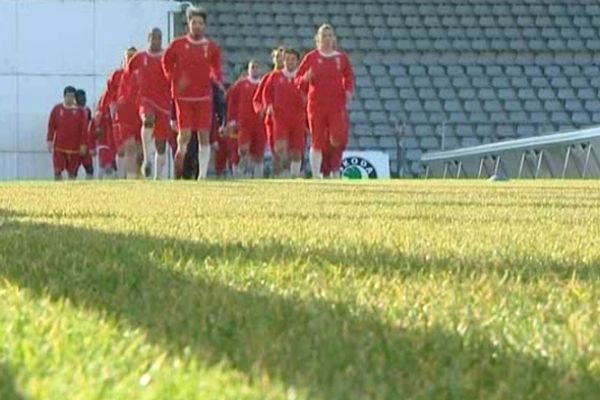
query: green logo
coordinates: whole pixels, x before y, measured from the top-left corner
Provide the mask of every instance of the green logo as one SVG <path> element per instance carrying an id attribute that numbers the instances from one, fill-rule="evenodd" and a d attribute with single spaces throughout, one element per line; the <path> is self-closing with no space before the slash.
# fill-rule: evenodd
<path id="1" fill-rule="evenodd" d="M 367 160 L 361 157 L 351 156 L 343 159 L 342 164 L 342 174 L 344 178 L 351 179 L 377 179 L 377 173 L 375 169 L 371 163 Z"/>

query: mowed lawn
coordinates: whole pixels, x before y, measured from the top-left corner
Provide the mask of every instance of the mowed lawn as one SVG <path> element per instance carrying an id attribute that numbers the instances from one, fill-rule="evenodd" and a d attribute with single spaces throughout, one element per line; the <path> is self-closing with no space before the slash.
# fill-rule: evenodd
<path id="1" fill-rule="evenodd" d="M 0 399 L 499 399 L 600 399 L 600 182 L 506 182 L 408 181 L 374 182 L 146 182 L 0 183 Z"/>

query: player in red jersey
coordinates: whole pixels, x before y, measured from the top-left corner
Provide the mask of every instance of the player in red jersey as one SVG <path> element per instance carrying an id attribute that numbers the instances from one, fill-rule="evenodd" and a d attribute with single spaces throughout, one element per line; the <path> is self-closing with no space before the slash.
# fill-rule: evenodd
<path id="1" fill-rule="evenodd" d="M 259 84 L 261 72 L 260 66 L 257 61 L 253 60 L 248 63 L 248 74 L 234 83 L 228 92 L 227 97 L 227 117 L 229 128 L 237 130 L 238 136 L 238 148 L 240 156 L 239 170 L 241 174 L 245 174 L 251 161 L 253 169 L 253 177 L 262 179 L 264 171 L 263 163 L 266 140 L 266 136 L 262 113 L 254 111 L 253 98 Z"/>
<path id="2" fill-rule="evenodd" d="M 85 170 L 87 179 L 93 179 L 94 175 L 94 158 L 96 154 L 96 144 L 95 135 L 93 131 L 88 128 L 92 119 L 92 114 L 90 108 L 85 104 L 87 103 L 86 92 L 82 89 L 78 89 L 76 92 L 76 104 L 84 110 L 86 117 L 86 123 L 87 127 L 85 136 L 86 154 L 80 157 L 80 164 Z"/>
<path id="3" fill-rule="evenodd" d="M 98 177 L 101 179 L 108 178 L 112 178 L 115 171 L 115 153 L 114 144 L 112 136 L 112 119 L 109 111 L 107 111 L 101 115 L 99 124 L 96 123 L 96 118 L 93 118 L 89 127 L 89 134 L 94 135 L 96 143 L 96 148 L 98 159 L 98 168 L 99 166 Z"/>
<path id="4" fill-rule="evenodd" d="M 154 179 L 161 179 L 166 160 L 166 144 L 172 133 L 170 127 L 170 119 L 171 97 L 169 83 L 163 72 L 161 60 L 163 55 L 162 44 L 162 31 L 158 28 L 154 28 L 148 35 L 149 48 L 145 51 L 139 52 L 131 58 L 127 65 L 127 70 L 132 73 L 138 72 L 139 93 L 136 101 L 142 124 L 141 135 L 143 158 L 141 169 L 144 176 L 149 165 L 149 159 L 152 153 L 155 153 L 154 166 Z"/>
<path id="5" fill-rule="evenodd" d="M 206 179 L 211 154 L 210 137 L 210 131 L 212 120 L 212 101 L 213 97 L 211 79 L 222 89 L 221 52 L 216 43 L 205 37 L 207 15 L 201 8 L 189 7 L 186 12 L 187 16 L 189 33 L 182 37 L 175 39 L 169 46 L 163 56 L 162 63 L 164 72 L 171 86 L 171 94 L 175 101 L 177 122 L 179 131 L 177 151 L 175 159 L 175 178 L 181 178 L 183 174 L 185 156 L 192 131 L 198 131 L 199 147 L 199 174 L 198 179 Z"/>
<path id="6" fill-rule="evenodd" d="M 70 85 L 64 89 L 63 96 L 63 103 L 55 105 L 51 112 L 48 124 L 47 143 L 49 152 L 53 153 L 53 167 L 55 180 L 62 180 L 62 171 L 66 171 L 70 179 L 75 179 L 79 165 L 80 157 L 86 153 L 85 137 L 86 133 L 86 116 L 84 110 L 76 105 L 76 89 Z"/>
<path id="7" fill-rule="evenodd" d="M 321 170 L 324 154 L 328 158 L 327 163 L 331 169 L 333 177 L 340 177 L 341 158 L 348 141 L 348 120 L 347 105 L 351 98 L 354 85 L 354 74 L 348 56 L 343 52 L 336 49 L 336 40 L 333 29 L 330 25 L 325 24 L 319 28 L 316 37 L 316 48 L 305 55 L 298 69 L 296 81 L 298 85 L 308 85 L 308 95 L 307 110 L 309 126 L 312 135 L 311 152 L 311 166 L 313 177 L 322 177 Z"/>
<path id="8" fill-rule="evenodd" d="M 275 167 L 274 173 L 277 175 L 281 172 L 276 169 L 279 164 L 274 148 L 273 131 L 273 121 L 271 115 L 266 115 L 266 106 L 263 102 L 264 89 L 264 85 L 269 76 L 274 72 L 283 68 L 284 54 L 285 47 L 274 48 L 271 54 L 273 65 L 273 70 L 264 75 L 261 79 L 253 98 L 253 104 L 255 112 L 264 114 L 264 123 L 267 140 L 273 159 L 273 163 Z"/>
<path id="9" fill-rule="evenodd" d="M 139 131 L 140 120 L 137 114 L 134 101 L 128 99 L 129 91 L 131 88 L 131 74 L 123 83 L 123 78 L 125 74 L 125 67 L 130 59 L 137 51 L 133 46 L 125 51 L 122 67 L 114 71 L 109 77 L 105 91 L 101 98 L 95 117 L 95 123 L 98 127 L 103 114 L 110 112 L 113 121 L 112 134 L 114 149 L 117 154 L 117 174 L 119 178 L 125 178 L 127 174 L 131 179 L 137 176 L 137 149 L 135 142 L 127 141 L 127 135 L 135 137 Z M 126 153 L 129 153 L 128 158 Z"/>
<path id="10" fill-rule="evenodd" d="M 301 165 L 305 141 L 306 124 L 305 105 L 302 93 L 295 83 L 296 73 L 300 55 L 296 50 L 289 49 L 285 51 L 284 69 L 271 73 L 264 86 L 263 97 L 263 103 L 267 105 L 267 114 L 272 115 L 273 125 L 274 153 L 279 164 L 274 166 L 276 171 L 281 171 L 286 168 L 289 155 L 290 161 L 290 177 L 300 177 Z"/>

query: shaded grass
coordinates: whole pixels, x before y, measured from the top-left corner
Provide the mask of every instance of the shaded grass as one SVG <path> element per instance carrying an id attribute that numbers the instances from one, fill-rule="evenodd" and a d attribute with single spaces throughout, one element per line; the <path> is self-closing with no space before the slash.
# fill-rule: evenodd
<path id="1" fill-rule="evenodd" d="M 134 203 L 156 187 L 139 185 L 135 194 L 126 186 L 63 185 L 56 190 L 63 204 L 43 196 L 57 195 L 55 186 L 35 186 L 17 202 L 0 189 L 0 268 L 1 320 L 5 327 L 2 352 L 27 389 L 35 395 L 43 382 L 47 399 L 71 393 L 71 398 L 288 398 L 598 398 L 599 390 L 597 251 L 585 247 L 594 241 L 592 223 L 564 233 L 572 240 L 550 248 L 566 218 L 577 219 L 577 209 L 566 207 L 567 216 L 551 207 L 523 215 L 524 224 L 511 227 L 522 233 L 504 232 L 503 218 L 521 222 L 494 205 L 484 208 L 490 213 L 469 218 L 486 199 L 474 196 L 471 206 L 453 204 L 461 192 L 478 188 L 455 186 L 456 195 L 435 193 L 437 187 L 407 185 L 419 197 L 438 196 L 449 201 L 432 207 L 402 196 L 403 185 L 375 186 L 401 198 L 392 210 L 381 210 L 372 194 L 361 194 L 362 185 L 352 190 L 372 214 L 348 205 L 334 206 L 349 189 L 343 185 L 269 185 L 243 183 L 231 200 L 220 187 L 166 186 L 174 192 L 164 195 L 177 211 L 190 197 L 217 198 L 209 214 L 192 207 L 174 217 L 175 230 L 163 225 L 156 199 L 138 209 Z M 119 204 L 84 204 L 84 199 L 100 193 L 132 195 Z M 288 205 L 290 193 L 276 193 L 282 188 L 309 193 L 294 206 L 308 206 L 303 215 Z M 339 187 L 324 210 L 310 210 L 312 201 Z M 343 227 L 361 212 L 365 235 Z M 488 227 L 477 224 L 483 218 L 496 218 L 499 233 L 486 237 Z M 311 242 L 302 218 L 314 223 L 319 240 Z M 387 219 L 389 214 L 404 215 L 423 206 L 422 217 Z M 459 231 L 482 242 L 466 242 L 448 234 Z M 56 384 L 70 372 L 80 370 L 66 387 Z M 253 209 L 256 225 L 247 225 L 244 210 Z M 336 223 L 320 216 L 322 212 L 344 216 Z M 254 205 L 236 205 L 237 198 L 254 198 Z M 27 197 L 37 195 L 46 200 L 40 206 Z M 199 392 L 199 376 L 208 378 Z M 367 221 L 367 215 L 375 214 L 376 223 Z M 436 214 L 447 216 L 436 225 Z M 524 187 L 526 194 L 540 189 Z M 592 211 L 586 221 L 598 218 Z"/>

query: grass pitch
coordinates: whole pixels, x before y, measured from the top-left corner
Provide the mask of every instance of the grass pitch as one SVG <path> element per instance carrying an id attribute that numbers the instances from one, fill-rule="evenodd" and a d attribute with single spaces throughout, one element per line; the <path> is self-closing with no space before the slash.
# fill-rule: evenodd
<path id="1" fill-rule="evenodd" d="M 530 399 L 600 399 L 600 184 L 595 182 L 529 182 L 507 183 L 418 181 L 412 182 L 260 182 L 137 182 L 13 183 L 0 185 L 0 399 Z"/>

